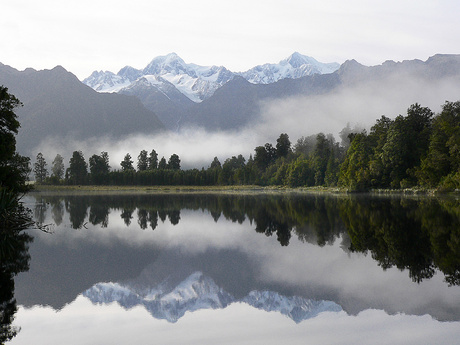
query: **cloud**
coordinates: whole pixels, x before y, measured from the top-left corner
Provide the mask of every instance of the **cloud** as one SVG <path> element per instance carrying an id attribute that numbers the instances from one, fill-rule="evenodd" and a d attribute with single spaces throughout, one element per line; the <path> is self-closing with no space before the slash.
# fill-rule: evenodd
<path id="1" fill-rule="evenodd" d="M 35 307 L 31 309 L 19 308 L 15 322 L 23 328 L 10 344 L 14 345 L 29 344 L 83 344 L 144 343 L 179 344 L 278 344 L 282 343 L 295 344 L 418 344 L 456 344 L 460 333 L 459 322 L 441 323 L 428 316 L 410 316 L 402 314 L 391 316 L 380 310 L 366 310 L 355 316 L 350 316 L 343 312 L 335 313 L 330 312 L 322 313 L 316 317 L 297 324 L 279 313 L 259 310 L 242 303 L 234 303 L 224 309 L 204 310 L 188 313 L 175 324 L 152 318 L 145 309 L 138 307 L 126 310 L 115 303 L 104 305 L 95 305 L 81 296 L 58 312 L 48 307 Z"/>

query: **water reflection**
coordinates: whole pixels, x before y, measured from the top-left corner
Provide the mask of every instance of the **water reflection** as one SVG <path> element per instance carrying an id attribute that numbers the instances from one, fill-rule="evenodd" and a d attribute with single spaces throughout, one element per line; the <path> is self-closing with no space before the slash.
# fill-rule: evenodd
<path id="1" fill-rule="evenodd" d="M 15 285 L 14 278 L 18 273 L 29 270 L 29 264 L 30 256 L 28 252 L 28 244 L 33 241 L 31 236 L 23 232 L 21 228 L 26 228 L 31 224 L 27 220 L 21 219 L 7 219 L 4 213 L 0 212 L 0 217 L 2 217 L 0 231 L 0 345 L 14 338 L 20 328 L 12 325 L 17 309 L 17 303 L 14 294 Z M 19 224 L 17 228 L 12 225 L 15 221 Z M 3 228 L 6 225 L 12 226 Z"/>
<path id="2" fill-rule="evenodd" d="M 282 246 L 287 246 L 294 235 L 302 242 L 314 243 L 320 246 L 333 244 L 336 239 L 341 238 L 343 250 L 354 252 L 370 253 L 383 269 L 394 267 L 402 270 L 407 269 L 409 275 L 414 282 L 419 282 L 432 277 L 438 269 L 444 273 L 446 282 L 450 285 L 460 285 L 460 202 L 454 199 L 377 197 L 357 197 L 291 194 L 287 195 L 219 195 L 176 194 L 172 195 L 95 195 L 41 196 L 34 211 L 38 221 L 43 222 L 47 204 L 51 206 L 52 218 L 56 224 L 62 224 L 63 204 L 69 216 L 70 227 L 81 230 L 88 223 L 106 228 L 109 226 L 109 213 L 116 210 L 127 227 L 134 222 L 143 230 L 149 229 L 155 230 L 159 223 L 167 220 L 173 225 L 179 224 L 182 210 L 206 211 L 216 223 L 222 217 L 229 221 L 241 224 L 247 220 L 253 225 L 256 232 L 275 237 Z"/>
<path id="3" fill-rule="evenodd" d="M 360 332 L 371 318 L 374 333 L 382 322 L 387 322 L 398 333 L 442 334 L 443 330 L 450 329 L 449 334 L 458 334 L 460 315 L 460 290 L 458 286 L 459 203 L 454 199 L 366 197 L 334 195 L 273 194 L 221 195 L 216 194 L 126 195 L 47 195 L 38 193 L 29 195 L 29 204 L 36 205 L 35 216 L 43 222 L 56 224 L 53 234 L 37 233 L 30 249 L 30 272 L 16 276 L 16 298 L 20 306 L 17 319 L 23 330 L 14 340 L 19 344 L 35 343 L 29 339 L 49 340 L 42 330 L 53 323 L 57 334 L 66 325 L 75 325 L 71 332 L 91 340 L 88 328 L 100 333 L 104 324 L 105 334 L 114 334 L 126 324 L 136 328 L 141 322 L 144 330 L 136 339 L 152 337 L 152 327 L 165 334 L 164 340 L 194 323 L 188 330 L 221 321 L 220 334 L 239 334 L 230 326 L 244 319 L 243 325 L 251 324 L 261 337 L 276 329 L 281 325 L 292 334 L 303 333 L 297 340 L 300 344 L 318 329 L 316 344 L 332 329 L 345 325 L 342 329 L 345 341 L 331 339 L 330 343 L 360 343 L 344 336 Z M 171 328 L 151 315 L 179 321 Z M 196 281 L 212 281 L 213 284 L 195 286 Z M 121 342 L 117 337 L 96 343 Z M 223 308 L 204 310 L 200 307 L 215 305 Z M 324 314 L 325 304 L 336 308 Z M 407 343 L 406 337 L 392 343 Z M 316 316 L 305 321 L 304 315 Z"/>
<path id="4" fill-rule="evenodd" d="M 426 198 L 421 200 L 405 199 L 361 199 L 344 201 L 341 206 L 341 216 L 351 237 L 352 250 L 364 252 L 371 251 L 373 257 L 385 269 L 395 266 L 401 270 L 407 269 L 411 278 L 416 282 L 433 277 L 438 268 L 444 273 L 446 282 L 451 285 L 458 285 L 460 281 L 460 231 L 459 214 L 460 208 L 457 200 L 439 200 Z"/>

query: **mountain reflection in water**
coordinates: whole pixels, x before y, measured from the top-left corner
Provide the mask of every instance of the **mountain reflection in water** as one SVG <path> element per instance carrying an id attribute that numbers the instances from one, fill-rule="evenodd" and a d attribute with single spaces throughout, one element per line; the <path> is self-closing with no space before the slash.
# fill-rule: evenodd
<path id="1" fill-rule="evenodd" d="M 55 224 L 53 234 L 37 232 L 30 248 L 30 271 L 16 276 L 16 298 L 20 306 L 17 321 L 25 329 L 14 339 L 23 345 L 32 333 L 26 333 L 39 321 L 31 315 L 49 315 L 44 320 L 63 326 L 83 312 L 88 317 L 116 311 L 119 320 L 139 314 L 141 309 L 148 313 L 152 323 L 155 315 L 182 325 L 192 320 L 190 314 L 207 315 L 215 321 L 212 315 L 231 316 L 233 321 L 244 319 L 232 313 L 244 310 L 244 315 L 253 315 L 250 308 L 271 311 L 294 324 L 294 320 L 311 333 L 313 324 L 331 319 L 341 320 L 342 325 L 355 321 L 357 330 L 364 320 L 372 320 L 376 325 L 388 316 L 407 315 L 406 322 L 416 322 L 419 328 L 427 331 L 454 329 L 460 319 L 459 258 L 459 201 L 452 199 L 272 193 L 268 194 L 114 194 L 72 195 L 35 193 L 26 197 L 37 221 Z M 179 289 L 198 273 L 214 284 L 188 289 Z M 217 295 L 198 295 L 198 289 L 217 291 Z M 115 308 L 113 302 L 122 307 L 125 314 Z M 210 314 L 202 310 L 214 310 L 216 314 Z M 183 297 L 193 289 L 189 299 Z M 450 324 L 435 320 L 455 322 Z"/>

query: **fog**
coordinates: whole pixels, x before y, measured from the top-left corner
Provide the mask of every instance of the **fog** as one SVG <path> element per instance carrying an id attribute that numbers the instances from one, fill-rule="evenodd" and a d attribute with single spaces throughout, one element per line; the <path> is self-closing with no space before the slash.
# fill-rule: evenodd
<path id="1" fill-rule="evenodd" d="M 50 166 L 57 153 L 62 155 L 67 166 L 73 151 L 81 149 L 87 161 L 91 155 L 104 151 L 108 152 L 112 169 L 118 169 L 126 153 L 130 153 L 135 167 L 140 150 L 156 150 L 159 159 L 164 156 L 166 160 L 174 153 L 179 155 L 182 168 L 207 168 L 216 156 L 222 163 L 228 158 L 242 154 L 247 160 L 254 152 L 254 148 L 267 142 L 274 144 L 281 133 L 287 133 L 293 145 L 300 137 L 320 133 L 333 134 L 337 140 L 339 132 L 349 124 L 353 127 L 369 129 L 382 114 L 392 119 L 399 115 L 404 115 L 411 104 L 418 103 L 438 113 L 445 101 L 458 101 L 460 93 L 460 83 L 455 80 L 444 79 L 436 82 L 428 82 L 424 79 L 415 79 L 407 75 L 398 74 L 378 79 L 372 82 L 354 84 L 350 82 L 345 86 L 327 94 L 314 96 L 299 96 L 267 101 L 260 104 L 261 111 L 257 120 L 250 123 L 242 130 L 210 132 L 200 128 L 188 129 L 156 135 L 135 134 L 120 138 L 104 136 L 83 141 L 66 137 L 47 137 L 30 153 L 33 162 L 38 152 L 42 152 Z"/>
<path id="2" fill-rule="evenodd" d="M 108 152 L 111 169 L 120 169 L 120 163 L 128 152 L 131 156 L 136 168 L 137 158 L 141 150 L 145 150 L 149 152 L 153 149 L 157 152 L 159 161 L 164 156 L 167 162 L 171 154 L 179 154 L 182 169 L 209 167 L 215 156 L 223 163 L 226 158 L 243 154 L 247 159 L 257 144 L 257 138 L 253 136 L 249 130 L 238 132 L 207 132 L 202 129 L 186 129 L 179 132 L 168 132 L 156 135 L 136 134 L 117 139 L 108 136 L 81 141 L 74 139 L 55 137 L 48 137 L 37 146 L 36 150 L 44 154 L 47 162 L 51 163 L 58 152 L 63 157 L 66 168 L 73 151 L 82 151 L 86 160 L 94 154 L 99 154 L 103 151 Z"/>
<path id="3" fill-rule="evenodd" d="M 349 123 L 353 126 L 363 127 L 368 129 L 383 115 L 393 119 L 400 114 L 405 115 L 411 104 L 418 103 L 438 113 L 445 101 L 456 101 L 460 99 L 460 83 L 455 80 L 445 79 L 439 82 L 428 82 L 423 79 L 416 79 L 399 74 L 399 75 L 357 85 L 340 88 L 334 92 L 323 95 L 307 97 L 293 97 L 262 103 L 261 122 L 256 127 L 258 133 L 264 133 L 267 138 L 274 140 L 281 133 L 286 132 L 293 138 L 314 134 L 321 132 L 326 134 L 331 133 L 337 138 L 338 133 Z"/>

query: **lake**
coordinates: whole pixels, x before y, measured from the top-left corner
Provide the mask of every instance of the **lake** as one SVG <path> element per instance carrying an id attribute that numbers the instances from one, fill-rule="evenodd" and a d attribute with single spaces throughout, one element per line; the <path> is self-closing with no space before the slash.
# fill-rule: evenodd
<path id="1" fill-rule="evenodd" d="M 31 193 L 22 200 L 33 212 L 35 220 L 48 226 L 48 232 L 30 230 L 28 271 L 21 272 L 14 278 L 17 307 L 13 326 L 21 328 L 10 344 L 350 344 L 460 344 L 460 200 L 453 198 L 283 193 L 212 194 L 186 193 L 155 194 L 103 193 L 69 194 Z"/>

